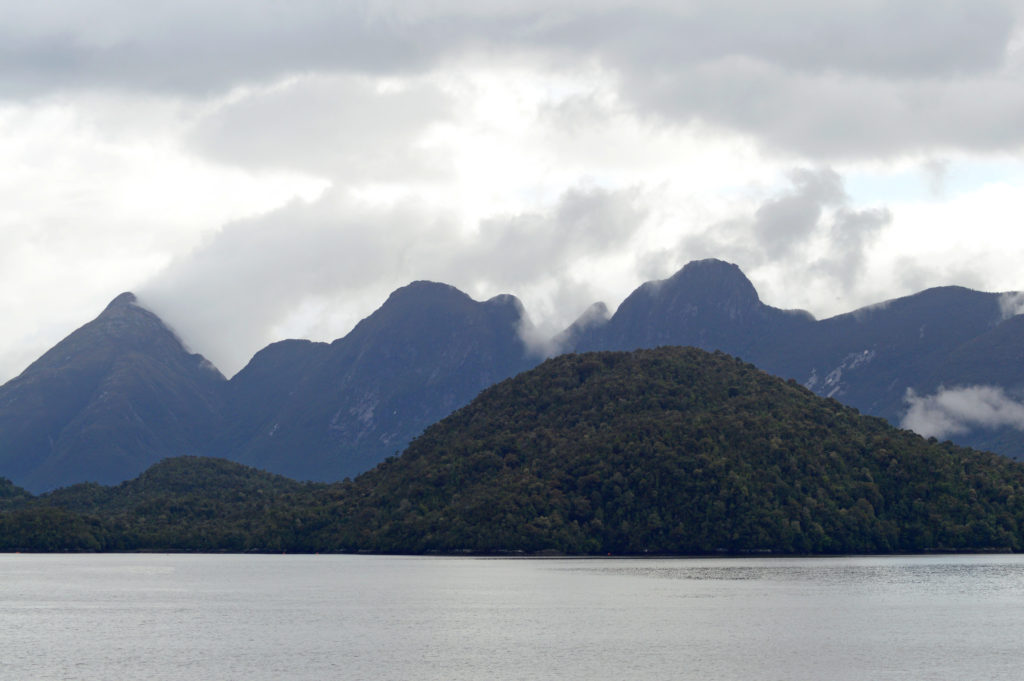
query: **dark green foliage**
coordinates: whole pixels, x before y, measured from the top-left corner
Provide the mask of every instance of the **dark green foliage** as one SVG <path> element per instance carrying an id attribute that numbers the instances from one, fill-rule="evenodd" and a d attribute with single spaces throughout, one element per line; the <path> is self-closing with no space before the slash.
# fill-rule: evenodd
<path id="1" fill-rule="evenodd" d="M 27 498 L 32 497 L 30 493 L 22 488 L 15 485 L 6 478 L 0 478 L 0 502 L 22 498 Z"/>
<path id="2" fill-rule="evenodd" d="M 90 483 L 70 486 L 36 498 L 6 504 L 11 510 L 0 515 L 0 548 L 7 550 L 60 551 L 65 550 L 127 551 L 136 550 L 227 551 L 288 551 L 316 549 L 302 542 L 302 520 L 316 507 L 315 496 L 323 493 L 325 486 L 298 482 L 223 460 L 194 457 L 181 457 L 160 462 L 135 479 L 110 488 Z"/>
<path id="3" fill-rule="evenodd" d="M 997 456 L 934 443 L 769 376 L 733 358 L 692 349 L 664 348 L 650 351 L 562 356 L 484 392 L 475 402 L 425 432 L 399 457 L 358 478 L 336 509 L 341 521 L 329 530 L 323 544 L 352 549 L 405 552 L 439 551 L 694 554 L 767 550 L 788 553 L 921 551 L 931 549 L 1023 548 L 1024 466 Z"/>

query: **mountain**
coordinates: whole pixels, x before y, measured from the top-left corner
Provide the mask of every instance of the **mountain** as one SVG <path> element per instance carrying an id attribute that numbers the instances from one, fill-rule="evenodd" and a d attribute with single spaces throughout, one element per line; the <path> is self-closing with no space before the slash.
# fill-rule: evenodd
<path id="1" fill-rule="evenodd" d="M 604 350 L 627 350 L 673 345 L 691 346 L 709 350 L 719 349 L 745 358 L 765 354 L 765 343 L 773 346 L 782 338 L 796 338 L 808 332 L 815 320 L 804 311 L 785 311 L 762 304 L 753 286 L 737 266 L 717 260 L 709 259 L 690 263 L 667 280 L 645 283 L 625 299 L 613 315 L 605 322 L 592 322 L 587 329 L 573 334 L 578 339 L 571 349 L 575 351 Z"/>
<path id="2" fill-rule="evenodd" d="M 70 334 L 20 374 L 0 388 L 0 472 L 28 490 L 38 491 L 82 481 L 116 482 L 139 473 L 163 457 L 192 453 L 213 436 L 223 404 L 224 377 L 200 355 L 189 353 L 157 316 L 140 306 L 130 292 L 116 297 L 97 318 Z"/>
<path id="3" fill-rule="evenodd" d="M 499 296 L 481 303 L 448 285 L 419 281 L 395 291 L 379 309 L 356 326 L 347 336 L 325 345 L 291 340 L 264 348 L 229 384 L 228 426 L 207 452 L 300 479 L 337 480 L 358 474 L 399 451 L 428 425 L 468 402 L 484 388 L 536 364 L 519 337 L 518 328 L 524 323 L 522 305 L 512 296 Z"/>
<path id="4" fill-rule="evenodd" d="M 763 372 L 731 356 L 689 348 L 667 347 L 654 350 L 563 355 L 489 388 L 463 408 L 429 428 L 403 452 L 353 480 L 332 484 L 300 483 L 224 460 L 184 456 L 160 462 L 137 478 L 112 487 L 84 483 L 33 498 L 17 492 L 0 499 L 0 550 L 146 550 L 529 554 L 550 552 L 584 555 L 921 552 L 939 550 L 1024 550 L 1024 465 L 993 454 L 930 441 Z"/>
<path id="5" fill-rule="evenodd" d="M 68 337 L 0 390 L 0 474 L 36 492 L 85 480 L 115 482 L 126 479 L 163 457 L 191 454 L 225 458 L 299 479 L 330 481 L 357 475 L 403 449 L 422 430 L 467 403 L 486 387 L 537 365 L 542 358 L 530 353 L 519 335 L 527 320 L 520 302 L 508 295 L 480 302 L 445 284 L 419 281 L 399 289 L 346 336 L 329 343 L 287 339 L 264 348 L 229 382 L 199 356 L 189 354 L 170 330 L 128 294 L 116 298 L 100 316 Z M 628 296 L 613 314 L 598 302 L 551 343 L 567 351 L 626 350 L 670 345 L 719 350 L 898 425 L 909 411 L 909 398 L 927 401 L 942 390 L 960 390 L 931 417 L 957 425 L 938 432 L 956 442 L 1024 458 L 1023 419 L 1012 419 L 1024 398 L 1024 316 L 1007 316 L 1002 295 L 954 287 L 935 288 L 820 321 L 803 312 L 767 306 L 738 266 L 717 260 L 692 261 L 669 279 L 646 283 Z M 1002 404 L 976 403 L 995 390 Z M 986 424 L 975 421 L 993 411 Z"/>
<path id="6" fill-rule="evenodd" d="M 321 546 L 384 552 L 536 552 L 548 550 L 576 554 L 699 554 L 720 552 L 863 553 L 937 549 L 1024 548 L 1024 465 L 999 456 L 933 442 L 767 374 L 731 356 L 689 348 L 668 347 L 652 350 L 564 355 L 488 389 L 467 406 L 426 430 L 404 453 L 351 482 L 326 514 L 338 520 L 322 528 Z"/>
<path id="7" fill-rule="evenodd" d="M 1024 316 L 1006 318 L 1000 303 L 1002 295 L 954 287 L 935 288 L 820 321 L 805 312 L 781 310 L 761 303 L 752 284 L 735 265 L 716 260 L 692 261 L 670 279 L 646 283 L 631 294 L 611 317 L 579 330 L 579 323 L 565 333 L 571 350 L 623 350 L 671 345 L 692 346 L 736 355 L 775 375 L 796 380 L 807 388 L 898 424 L 907 410 L 908 389 L 919 395 L 931 395 L 944 386 L 995 385 L 1020 399 L 1024 392 Z M 991 447 L 1009 456 L 1024 457 L 1024 436 L 1019 429 L 1003 428 L 998 432 L 981 429 L 953 435 L 957 442 Z"/>

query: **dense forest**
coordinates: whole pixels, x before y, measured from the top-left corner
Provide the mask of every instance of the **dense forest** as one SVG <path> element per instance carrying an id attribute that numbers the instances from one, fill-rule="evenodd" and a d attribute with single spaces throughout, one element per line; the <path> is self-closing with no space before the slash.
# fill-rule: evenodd
<path id="1" fill-rule="evenodd" d="M 9 484 L 0 487 L 0 549 L 9 550 L 369 551 L 406 553 L 571 554 L 856 553 L 1024 549 L 1024 466 L 1005 458 L 924 439 L 764 373 L 730 356 L 687 348 L 563 355 L 484 391 L 474 402 L 426 430 L 405 452 L 353 480 L 332 484 L 300 483 L 221 460 L 187 457 L 163 461 L 138 478 L 113 487 L 77 485 L 34 498 Z"/>

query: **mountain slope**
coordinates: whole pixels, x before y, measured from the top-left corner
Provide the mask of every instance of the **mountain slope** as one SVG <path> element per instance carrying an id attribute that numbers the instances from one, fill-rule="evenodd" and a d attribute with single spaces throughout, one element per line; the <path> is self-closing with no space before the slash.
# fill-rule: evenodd
<path id="1" fill-rule="evenodd" d="M 1024 466 L 998 456 L 931 442 L 766 374 L 732 357 L 686 347 L 564 356 L 488 389 L 469 405 L 427 430 L 404 453 L 351 482 L 331 517 L 341 519 L 322 529 L 322 545 L 385 552 L 473 551 L 490 552 L 555 550 L 570 553 L 850 552 L 913 551 L 936 548 L 1024 547 Z"/>
<path id="2" fill-rule="evenodd" d="M 211 437 L 223 402 L 224 377 L 201 356 L 188 353 L 174 334 L 153 314 L 138 305 L 133 295 L 127 292 L 114 299 L 98 317 L 69 335 L 14 379 L 0 387 L 0 470 L 14 482 L 36 492 L 85 480 L 116 482 L 137 474 L 163 457 L 191 453 Z"/>
<path id="3" fill-rule="evenodd" d="M 736 266 L 716 260 L 692 262 L 668 280 L 646 283 L 629 296 L 606 322 L 599 318 L 581 331 L 579 322 L 563 334 L 571 351 L 614 350 L 676 345 L 723 351 L 738 356 L 775 375 L 792 378 L 821 395 L 828 396 L 899 425 L 907 410 L 906 393 L 931 394 L 944 385 L 996 385 L 1015 395 L 1024 394 L 1024 315 L 1005 319 L 999 295 L 955 287 L 938 287 L 820 321 L 803 312 L 781 310 L 763 304 L 749 281 Z M 989 446 L 1009 456 L 1024 457 L 1024 437 L 1020 430 L 1003 429 L 998 435 L 980 428 L 953 436 L 958 442 Z"/>
<path id="4" fill-rule="evenodd" d="M 479 303 L 451 286 L 429 282 L 415 282 L 394 292 L 379 310 L 358 324 L 349 335 L 330 344 L 276 345 L 258 354 L 230 383 L 232 430 L 217 442 L 211 453 L 301 479 L 336 480 L 359 473 L 397 452 L 428 425 L 468 402 L 486 387 L 533 365 L 537 361 L 529 357 L 518 333 L 523 313 L 520 303 L 509 295 Z"/>
<path id="5" fill-rule="evenodd" d="M 289 339 L 263 349 L 228 383 L 198 355 L 190 355 L 157 317 L 137 305 L 130 293 L 119 297 L 96 319 L 61 342 L 18 377 L 0 388 L 0 474 L 35 491 L 87 480 L 117 483 L 167 455 L 196 454 L 227 458 L 300 479 L 337 480 L 363 472 L 403 448 L 426 427 L 473 399 L 483 388 L 538 364 L 518 336 L 525 316 L 519 301 L 507 295 L 479 303 L 451 286 L 429 282 L 416 282 L 400 289 L 347 336 L 328 344 Z M 605 306 L 596 303 L 552 343 L 569 351 L 620 350 L 667 345 L 692 346 L 734 354 L 762 369 L 899 425 L 907 412 L 910 393 L 926 399 L 943 389 L 982 387 L 997 390 L 1019 405 L 1024 399 L 1024 315 L 1006 318 L 1001 296 L 952 286 L 933 289 L 820 321 L 805 312 L 781 310 L 764 304 L 738 266 L 714 260 L 693 261 L 669 279 L 639 286 L 610 317 Z M 1001 422 L 990 428 L 973 417 L 979 406 L 959 401 L 964 427 L 947 435 L 960 442 L 1014 457 L 1024 457 L 1023 424 Z"/>

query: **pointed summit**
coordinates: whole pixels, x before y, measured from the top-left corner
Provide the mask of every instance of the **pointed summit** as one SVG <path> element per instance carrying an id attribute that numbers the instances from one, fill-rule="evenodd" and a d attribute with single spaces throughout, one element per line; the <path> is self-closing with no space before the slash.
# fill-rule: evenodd
<path id="1" fill-rule="evenodd" d="M 130 292 L 123 292 L 114 298 L 107 306 L 103 312 L 107 312 L 128 306 L 137 304 L 137 299 L 134 293 Z"/>
<path id="2" fill-rule="evenodd" d="M 85 480 L 114 483 L 134 476 L 162 457 L 191 453 L 210 433 L 214 417 L 219 412 L 225 379 L 207 360 L 186 350 L 172 331 L 154 314 L 137 304 L 134 294 L 122 292 L 96 318 L 73 332 L 0 389 L 0 464 L 5 476 L 35 492 Z"/>

